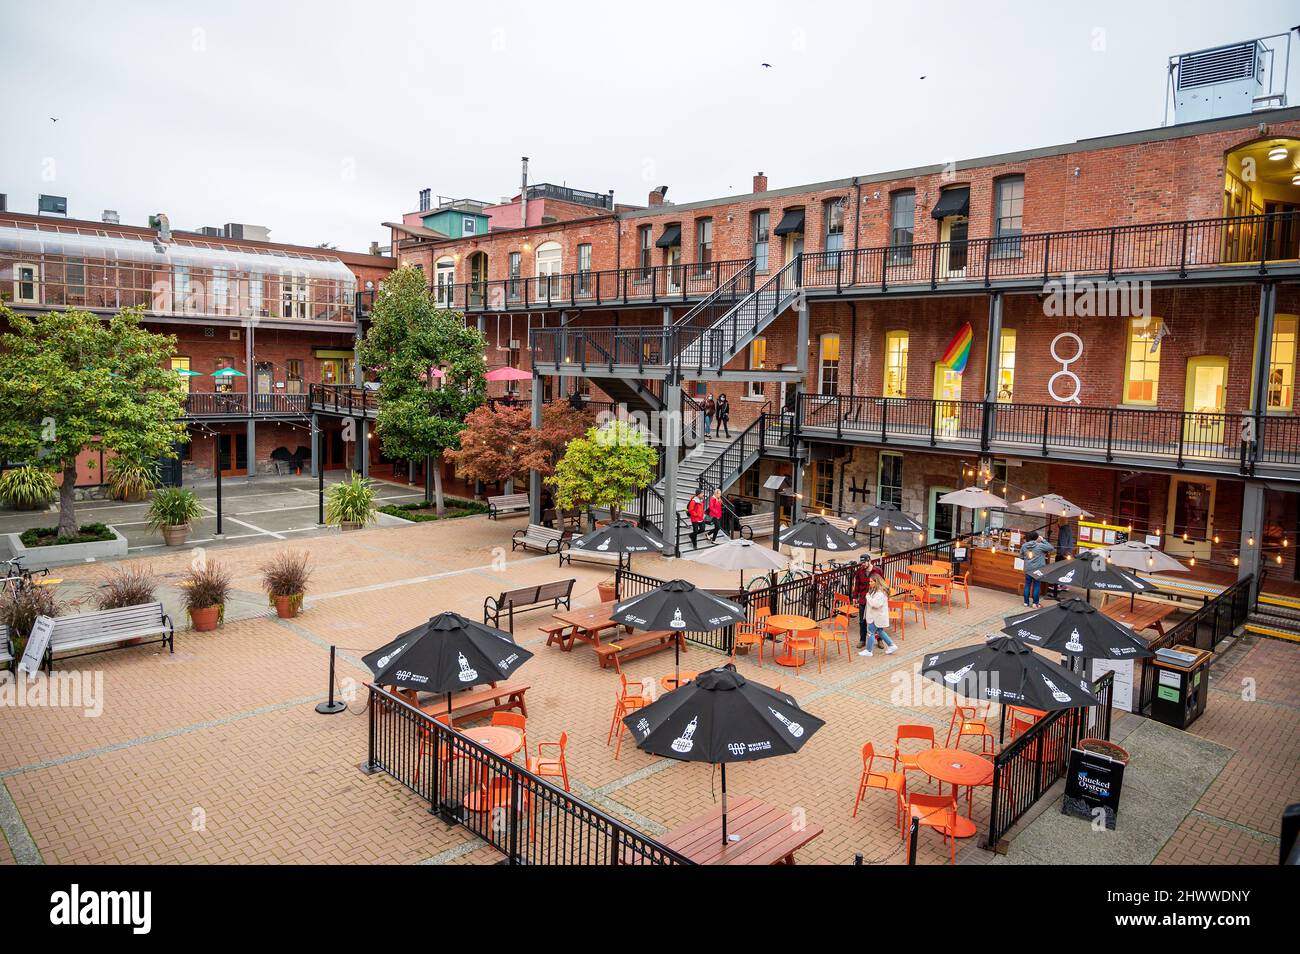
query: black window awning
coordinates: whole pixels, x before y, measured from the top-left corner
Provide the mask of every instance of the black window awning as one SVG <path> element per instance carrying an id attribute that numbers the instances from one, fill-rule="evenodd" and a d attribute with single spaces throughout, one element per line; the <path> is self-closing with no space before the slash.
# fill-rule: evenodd
<path id="1" fill-rule="evenodd" d="M 775 235 L 784 235 L 794 233 L 803 233 L 805 213 L 803 208 L 785 210 L 782 218 L 774 231 Z"/>
<path id="2" fill-rule="evenodd" d="M 943 191 L 931 214 L 934 219 L 939 220 L 951 216 L 969 216 L 969 188 L 952 188 Z"/>
<path id="3" fill-rule="evenodd" d="M 664 249 L 681 245 L 681 228 L 680 224 L 670 224 L 665 227 L 663 232 L 657 241 L 656 246 Z"/>

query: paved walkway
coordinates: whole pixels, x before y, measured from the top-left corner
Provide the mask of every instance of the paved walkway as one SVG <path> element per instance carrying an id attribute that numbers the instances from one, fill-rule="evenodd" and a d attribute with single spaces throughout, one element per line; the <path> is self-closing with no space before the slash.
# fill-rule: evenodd
<path id="1" fill-rule="evenodd" d="M 509 534 L 524 521 L 473 517 L 428 524 L 292 540 L 311 553 L 316 569 L 304 615 L 282 622 L 258 602 L 258 565 L 285 541 L 225 549 L 211 557 L 229 563 L 249 614 L 208 635 L 180 631 L 174 656 L 146 646 L 92 656 L 85 667 L 103 678 L 102 715 L 88 719 L 80 708 L 0 707 L 0 862 L 309 862 L 494 863 L 500 856 L 467 833 L 430 817 L 417 798 L 385 775 L 365 776 L 356 768 L 366 755 L 362 654 L 442 609 L 478 616 L 484 596 L 508 587 L 575 576 L 575 605 L 592 603 L 608 569 L 581 565 L 559 571 L 554 558 L 509 551 Z M 915 696 L 919 663 L 923 653 L 976 641 L 1017 604 L 1010 595 L 975 589 L 972 607 L 931 614 L 927 628 L 909 624 L 898 655 L 835 658 L 821 674 L 815 664 L 797 672 L 741 658 L 746 677 L 781 685 L 828 724 L 796 755 L 729 768 L 729 790 L 761 797 L 826 827 L 825 834 L 799 853 L 802 861 L 900 863 L 903 859 L 890 796 L 870 791 L 856 819 L 850 817 L 865 740 L 890 753 L 898 723 L 932 724 L 942 743 L 951 706 Z M 1156 860 L 1269 862 L 1281 807 L 1296 791 L 1300 730 L 1296 646 L 1244 642 L 1224 656 L 1213 683 L 1210 710 L 1191 733 L 1214 743 L 1227 759 L 1193 804 L 1173 806 L 1162 817 Z M 568 731 L 570 772 L 576 794 L 651 834 L 659 834 L 712 807 L 718 790 L 711 767 L 653 758 L 626 744 L 618 761 L 605 743 L 617 681 L 581 644 L 568 654 L 547 646 L 535 627 L 549 616 L 536 610 L 518 620 L 517 639 L 536 654 L 518 676 L 529 684 L 529 741 L 533 745 Z M 683 576 L 706 585 L 731 585 L 735 577 L 684 561 L 637 558 L 637 570 L 665 578 Z M 349 713 L 324 718 L 312 710 L 326 690 L 327 652 L 329 644 L 340 646 L 340 689 L 354 699 Z M 146 558 L 158 574 L 172 578 L 189 565 L 189 551 L 158 551 Z M 671 655 L 660 654 L 629 663 L 630 677 L 654 679 L 672 670 Z M 61 570 L 68 592 L 86 591 L 105 571 L 98 564 Z M 920 862 L 941 863 L 948 858 L 940 839 L 922 832 Z M 695 670 L 721 662 L 719 655 L 691 646 L 682 664 Z M 959 861 L 988 858 L 972 839 L 961 847 Z M 986 826 L 987 794 L 976 793 L 975 821 Z M 1129 774 L 1142 778 L 1140 760 Z"/>

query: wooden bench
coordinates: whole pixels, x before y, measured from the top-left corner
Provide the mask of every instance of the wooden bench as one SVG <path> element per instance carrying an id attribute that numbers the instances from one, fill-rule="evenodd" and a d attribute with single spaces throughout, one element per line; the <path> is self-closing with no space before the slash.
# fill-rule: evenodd
<path id="1" fill-rule="evenodd" d="M 513 710 L 526 717 L 527 713 L 525 698 L 529 685 L 505 683 L 497 686 L 486 686 L 452 694 L 451 699 L 452 724 L 456 726 L 490 715 L 495 712 Z M 447 711 L 446 695 L 433 698 L 420 706 L 421 710 L 432 716 L 444 715 Z"/>
<path id="2" fill-rule="evenodd" d="M 13 647 L 7 626 L 0 624 L 0 668 L 5 668 L 12 669 L 14 665 Z"/>
<path id="3" fill-rule="evenodd" d="M 619 663 L 670 648 L 676 643 L 680 645 L 682 653 L 686 651 L 684 636 L 680 631 L 664 630 L 654 631 L 634 632 L 620 635 L 610 642 L 593 647 L 602 669 L 610 667 L 617 656 Z"/>
<path id="4" fill-rule="evenodd" d="M 538 524 L 528 524 L 525 529 L 515 531 L 511 537 L 512 549 L 537 550 L 550 554 L 559 553 L 563 544 L 568 540 L 570 535 L 569 531 L 549 528 Z"/>
<path id="5" fill-rule="evenodd" d="M 54 656 L 83 655 L 119 648 L 127 641 L 161 642 L 167 645 L 170 652 L 174 652 L 174 631 L 172 622 L 160 602 L 54 618 L 54 625 L 45 659 L 47 671 L 51 671 Z"/>
<path id="6" fill-rule="evenodd" d="M 528 512 L 530 508 L 529 497 L 527 493 L 518 493 L 487 497 L 489 518 L 495 520 L 501 515 L 507 513 Z"/>
<path id="7" fill-rule="evenodd" d="M 576 637 L 576 629 L 572 624 L 557 621 L 538 627 L 539 631 L 547 635 L 546 646 L 559 645 L 563 651 L 571 651 L 573 642 Z"/>
<path id="8" fill-rule="evenodd" d="M 563 567 L 567 561 L 571 565 L 574 558 L 582 561 L 622 567 L 626 555 L 621 553 L 604 552 L 595 550 L 572 548 L 570 541 L 566 539 L 559 549 L 559 566 Z"/>
<path id="9" fill-rule="evenodd" d="M 736 518 L 741 538 L 752 539 L 756 537 L 771 536 L 773 532 L 773 521 L 774 513 L 770 510 Z"/>
<path id="10" fill-rule="evenodd" d="M 485 599 L 483 622 L 499 627 L 500 618 L 503 613 L 507 615 L 509 620 L 509 631 L 514 634 L 514 611 L 549 605 L 554 609 L 564 608 L 569 610 L 572 590 L 576 580 L 572 578 L 567 580 L 503 591 L 499 596 L 494 597 L 490 596 Z"/>

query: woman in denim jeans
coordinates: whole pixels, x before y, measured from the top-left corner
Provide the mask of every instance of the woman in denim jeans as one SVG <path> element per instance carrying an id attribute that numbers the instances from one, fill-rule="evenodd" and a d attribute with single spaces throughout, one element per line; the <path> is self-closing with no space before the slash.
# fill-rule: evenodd
<path id="1" fill-rule="evenodd" d="M 1025 607 L 1040 608 L 1041 581 L 1032 574 L 1037 570 L 1041 570 L 1046 564 L 1046 555 L 1054 551 L 1052 545 L 1044 539 L 1040 539 L 1038 532 L 1030 531 L 1020 551 L 1020 557 L 1024 563 L 1025 581 L 1023 598 Z"/>

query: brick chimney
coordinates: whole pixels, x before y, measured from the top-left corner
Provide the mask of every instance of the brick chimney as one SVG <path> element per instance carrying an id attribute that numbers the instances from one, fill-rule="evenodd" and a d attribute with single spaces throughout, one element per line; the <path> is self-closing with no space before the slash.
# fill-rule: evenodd
<path id="1" fill-rule="evenodd" d="M 668 186 L 660 186 L 650 192 L 648 198 L 648 205 L 652 207 L 663 206 L 666 194 L 668 190 Z"/>
<path id="2" fill-rule="evenodd" d="M 753 176 L 753 185 L 752 192 L 757 193 L 767 192 L 768 188 L 768 179 L 764 173 L 760 171 Z"/>

